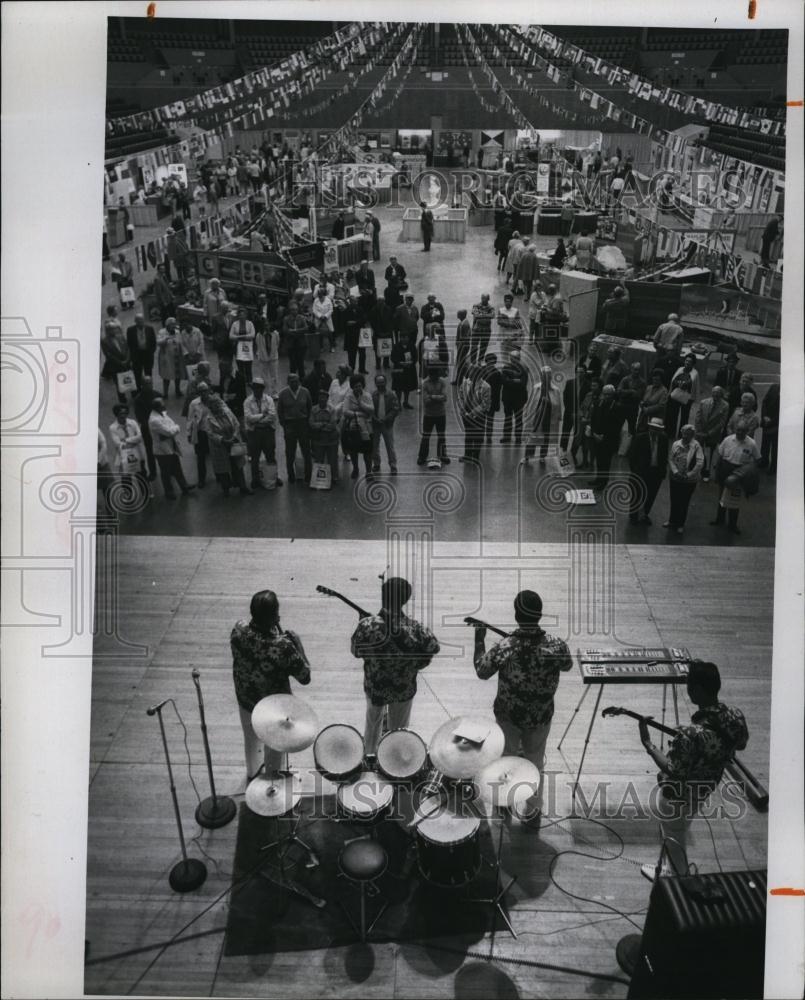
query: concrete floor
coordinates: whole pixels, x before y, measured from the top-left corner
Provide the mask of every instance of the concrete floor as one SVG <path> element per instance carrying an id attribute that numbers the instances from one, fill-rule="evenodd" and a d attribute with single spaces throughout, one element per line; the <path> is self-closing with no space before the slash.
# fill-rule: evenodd
<path id="1" fill-rule="evenodd" d="M 387 520 L 433 513 L 435 537 L 446 540 L 487 541 L 491 540 L 564 541 L 574 517 L 582 513 L 608 532 L 614 526 L 616 541 L 634 544 L 758 545 L 773 546 L 775 525 L 775 479 L 763 474 L 760 494 L 750 500 L 740 519 L 741 536 L 728 535 L 722 527 L 710 527 L 719 495 L 715 483 L 701 484 L 694 495 L 684 536 L 669 533 L 661 527 L 668 515 L 668 487 L 664 483 L 652 512 L 653 526 L 630 524 L 624 511 L 605 509 L 602 503 L 573 511 L 540 497 L 548 483 L 547 474 L 535 461 L 525 466 L 521 449 L 499 445 L 503 414 L 497 416 L 493 444 L 482 451 L 482 469 L 466 467 L 456 461 L 463 451 L 463 438 L 454 404 L 448 413 L 448 449 L 454 462 L 437 474 L 416 466 L 419 421 L 417 411 L 404 411 L 394 427 L 400 474 L 391 480 L 383 454 L 383 472 L 373 488 L 362 480 L 350 481 L 348 463 L 341 468 L 345 478 L 331 492 L 319 493 L 298 482 L 272 493 L 224 498 L 214 481 L 190 497 L 171 504 L 163 499 L 160 483 L 155 483 L 155 497 L 142 512 L 122 517 L 121 532 L 142 535 L 212 535 L 237 537 L 384 538 Z M 380 207 L 376 210 L 381 222 L 381 261 L 373 266 L 382 289 L 382 274 L 390 253 L 395 253 L 407 271 L 410 289 L 421 308 L 430 292 L 435 293 L 446 309 L 448 342 L 455 327 L 457 309 L 470 307 L 487 291 L 494 306 L 501 304 L 506 290 L 504 279 L 497 274 L 491 227 L 468 227 L 465 244 L 434 244 L 426 254 L 419 243 L 402 242 L 402 210 Z M 747 358 L 744 366 L 753 372 L 760 396 L 779 375 L 779 366 Z M 111 382 L 100 382 L 100 425 L 106 430 L 112 420 L 111 407 L 117 399 Z M 447 510 L 428 511 L 429 490 L 438 478 L 454 496 Z M 536 348 L 525 348 L 524 359 L 533 376 L 544 361 Z M 182 460 L 190 483 L 196 481 L 194 457 L 189 452 Z M 338 348 L 327 360 L 330 374 L 347 356 Z M 180 400 L 167 400 L 168 412 L 182 425 Z M 104 285 L 104 305 L 116 301 L 115 287 Z M 283 442 L 278 432 L 280 475 L 285 479 Z M 613 465 L 613 475 L 627 471 L 626 460 L 618 457 Z M 539 248 L 555 246 L 555 237 L 536 237 Z M 587 486 L 590 474 L 582 471 L 575 477 L 577 486 Z M 280 358 L 280 383 L 284 383 L 288 360 Z M 502 354 L 494 329 L 490 349 Z M 573 356 L 560 363 L 562 368 L 572 372 Z M 632 336 L 651 336 L 654 330 L 633 330 Z M 525 314 L 524 300 L 515 300 Z M 373 356 L 369 351 L 370 379 Z M 125 325 L 129 314 L 120 314 Z"/>

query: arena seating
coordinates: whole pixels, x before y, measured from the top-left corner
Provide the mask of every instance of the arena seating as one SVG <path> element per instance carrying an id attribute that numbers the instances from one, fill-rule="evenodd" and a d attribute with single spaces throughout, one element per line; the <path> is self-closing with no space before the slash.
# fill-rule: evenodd
<path id="1" fill-rule="evenodd" d="M 772 168 L 781 171 L 785 171 L 785 137 L 760 135 L 733 126 L 716 124 L 710 127 L 708 137 L 703 141 L 703 145 L 716 151 L 751 163 Z"/>

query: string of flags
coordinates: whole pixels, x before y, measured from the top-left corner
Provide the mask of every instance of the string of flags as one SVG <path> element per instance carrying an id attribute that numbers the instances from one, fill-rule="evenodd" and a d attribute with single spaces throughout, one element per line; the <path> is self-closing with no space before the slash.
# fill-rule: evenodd
<path id="1" fill-rule="evenodd" d="M 131 115 L 110 119 L 115 134 L 152 129 L 174 124 L 211 109 L 228 105 L 269 87 L 275 86 L 309 69 L 314 69 L 323 60 L 328 59 L 334 72 L 336 67 L 343 70 L 360 54 L 365 54 L 365 41 L 362 36 L 366 28 L 365 22 L 353 22 L 311 46 L 293 53 L 277 64 L 260 68 L 234 81 L 201 92 L 183 101 L 178 101 Z M 370 31 L 385 30 L 386 23 L 371 22 Z"/>
<path id="2" fill-rule="evenodd" d="M 700 117 L 712 122 L 736 126 L 768 135 L 786 135 L 785 122 L 760 117 L 750 112 L 665 87 L 658 87 L 649 79 L 594 55 L 568 41 L 562 40 L 540 26 L 528 25 L 513 26 L 493 25 L 496 31 L 513 39 L 513 48 L 524 58 L 529 58 L 534 54 L 533 45 L 554 57 L 566 59 L 584 72 L 604 78 L 613 86 L 624 85 L 629 94 L 647 102 L 670 107 L 685 114 Z M 593 92 L 577 84 L 577 88 Z M 596 95 L 601 103 L 606 99 Z"/>
<path id="3" fill-rule="evenodd" d="M 524 129 L 533 129 L 534 127 L 520 110 L 500 83 L 483 54 L 481 49 L 472 32 L 466 24 L 455 24 L 460 39 L 467 44 L 481 70 L 489 81 L 493 93 L 497 95 L 499 107 L 507 111 L 519 126 Z M 480 97 L 476 88 L 476 95 Z"/>

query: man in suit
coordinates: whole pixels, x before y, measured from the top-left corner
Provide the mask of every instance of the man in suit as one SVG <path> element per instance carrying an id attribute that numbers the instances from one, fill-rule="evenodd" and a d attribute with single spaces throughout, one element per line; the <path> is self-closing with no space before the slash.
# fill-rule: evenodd
<path id="1" fill-rule="evenodd" d="M 606 484 L 613 456 L 617 453 L 620 442 L 620 432 L 625 419 L 624 411 L 617 402 L 615 386 L 610 384 L 602 387 L 601 395 L 592 408 L 590 416 L 590 426 L 597 472 L 596 478 L 589 485 L 594 489 L 602 489 Z"/>
<path id="2" fill-rule="evenodd" d="M 502 389 L 502 373 L 497 367 L 497 356 L 493 353 L 489 353 L 484 356 L 480 372 L 481 377 L 486 381 L 490 388 L 489 407 L 485 416 L 484 429 L 485 444 L 492 444 L 495 414 L 500 410 Z"/>
<path id="3" fill-rule="evenodd" d="M 452 382 L 453 385 L 460 384 L 464 377 L 469 355 L 471 336 L 471 325 L 467 317 L 467 309 L 462 309 L 457 312 L 458 323 L 456 330 L 456 348 L 454 378 Z"/>
<path id="4" fill-rule="evenodd" d="M 738 355 L 733 352 L 725 358 L 725 365 L 718 369 L 715 377 L 714 384 L 720 386 L 725 389 L 725 395 L 729 398 L 731 389 L 734 393 L 738 386 L 743 372 L 737 367 L 739 359 Z"/>
<path id="5" fill-rule="evenodd" d="M 418 308 L 414 304 L 414 295 L 406 294 L 402 305 L 398 306 L 394 314 L 394 329 L 396 336 L 395 342 L 404 341 L 410 337 L 415 345 L 418 338 L 418 325 L 420 316 Z"/>
<path id="6" fill-rule="evenodd" d="M 503 436 L 499 442 L 503 444 L 511 443 L 512 425 L 514 423 L 515 444 L 519 446 L 522 440 L 524 410 L 528 400 L 528 373 L 526 369 L 521 363 L 519 350 L 515 349 L 510 352 L 509 359 L 504 366 L 501 373 L 502 383 L 501 396 L 504 409 L 504 417 Z"/>
<path id="7" fill-rule="evenodd" d="M 387 286 L 384 293 L 384 298 L 390 308 L 395 309 L 403 302 L 402 293 L 407 287 L 406 280 L 406 271 L 404 267 L 399 264 L 396 256 L 391 256 L 389 264 L 386 268 L 384 275 Z"/>
<path id="8" fill-rule="evenodd" d="M 376 297 L 376 285 L 374 272 L 369 268 L 367 259 L 362 259 L 358 270 L 355 274 L 356 283 L 360 291 L 370 293 L 373 301 Z"/>
<path id="9" fill-rule="evenodd" d="M 420 223 L 423 241 L 423 251 L 429 253 L 434 230 L 434 217 L 432 212 L 423 200 L 420 204 L 422 211 Z"/>
<path id="10" fill-rule="evenodd" d="M 629 450 L 630 468 L 643 483 L 644 491 L 632 487 L 629 518 L 632 524 L 640 522 L 648 525 L 652 524 L 650 512 L 660 487 L 667 474 L 669 441 L 664 431 L 664 421 L 658 417 L 653 417 L 648 422 L 648 429 L 635 435 Z"/>
<path id="11" fill-rule="evenodd" d="M 332 238 L 339 241 L 344 239 L 345 231 L 345 221 L 343 212 L 339 212 L 332 224 Z"/>
<path id="12" fill-rule="evenodd" d="M 144 375 L 151 376 L 153 368 L 156 346 L 156 334 L 154 328 L 146 324 L 142 310 L 138 309 L 134 317 L 134 325 L 129 326 L 126 334 L 133 371 L 138 389 L 142 388 L 142 379 Z"/>

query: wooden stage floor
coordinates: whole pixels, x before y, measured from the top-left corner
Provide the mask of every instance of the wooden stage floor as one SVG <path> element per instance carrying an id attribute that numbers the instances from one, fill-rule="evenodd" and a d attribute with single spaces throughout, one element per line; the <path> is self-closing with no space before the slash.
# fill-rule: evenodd
<path id="1" fill-rule="evenodd" d="M 316 583 L 330 586 L 370 609 L 379 605 L 379 575 L 388 565 L 405 567 L 423 601 L 414 614 L 431 620 L 444 649 L 422 676 L 410 724 L 426 741 L 450 715 L 491 714 L 496 682 L 477 680 L 472 667 L 472 633 L 460 620 L 469 613 L 506 627 L 514 593 L 526 585 L 541 592 L 551 630 L 568 638 L 572 649 L 598 645 L 681 645 L 721 666 L 723 699 L 745 711 L 751 738 L 742 758 L 765 784 L 768 780 L 774 554 L 772 549 L 615 546 L 591 550 L 582 571 L 565 544 L 515 546 L 436 543 L 428 559 L 421 551 L 388 554 L 384 542 L 254 539 L 124 537 L 116 558 L 122 639 L 146 645 L 142 657 L 123 657 L 119 640 L 99 639 L 93 676 L 87 886 L 87 993 L 299 997 L 531 997 L 626 996 L 625 984 L 505 961 L 517 959 L 620 977 L 614 950 L 619 938 L 635 929 L 616 909 L 641 925 L 651 889 L 638 867 L 658 857 L 658 828 L 654 819 L 622 817 L 611 822 L 626 845 L 619 860 L 614 837 L 585 818 L 554 822 L 569 813 L 569 785 L 579 759 L 593 699 L 588 697 L 559 754 L 555 747 L 584 689 L 577 669 L 562 675 L 546 768 L 556 773 L 557 796 L 538 838 L 513 825 L 503 838 L 502 869 L 519 877 L 508 898 L 517 941 L 503 931 L 452 951 L 406 942 L 243 957 L 224 957 L 223 945 L 237 822 L 216 831 L 201 831 L 193 818 L 196 801 L 189 778 L 181 728 L 168 705 L 164 714 L 190 855 L 206 851 L 209 876 L 201 889 L 185 896 L 172 893 L 166 877 L 180 856 L 158 724 L 144 709 L 173 696 L 188 727 L 194 777 L 202 795 L 209 794 L 191 668 L 200 669 L 218 790 L 241 798 L 245 785 L 241 732 L 231 681 L 230 630 L 256 590 L 271 587 L 280 595 L 283 625 L 301 633 L 312 666 L 313 682 L 298 692 L 315 707 L 322 726 L 338 721 L 363 728 L 362 666 L 348 652 L 356 615 L 342 603 L 315 593 Z M 589 801 L 598 782 L 607 782 L 610 802 L 631 783 L 644 803 L 654 783 L 655 769 L 639 743 L 636 725 L 627 719 L 597 720 L 581 784 Z M 747 869 L 766 865 L 766 817 L 750 807 L 737 819 L 721 818 L 693 823 L 688 854 L 702 871 Z M 602 705 L 618 704 L 661 717 L 662 686 L 612 686 L 606 688 Z M 312 749 L 292 757 L 292 766 L 303 773 L 313 768 Z M 158 949 L 205 909 L 180 943 Z M 554 885 L 547 869 L 556 852 L 570 851 L 555 862 Z M 683 722 L 690 707 L 681 691 Z"/>

